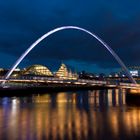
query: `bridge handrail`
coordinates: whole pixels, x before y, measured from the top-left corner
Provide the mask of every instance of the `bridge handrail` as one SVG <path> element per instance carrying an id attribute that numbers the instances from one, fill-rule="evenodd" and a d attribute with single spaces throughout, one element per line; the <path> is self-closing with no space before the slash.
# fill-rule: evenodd
<path id="1" fill-rule="evenodd" d="M 140 87 L 140 84 L 127 83 L 124 83 L 120 82 L 119 85 L 122 86 L 127 86 L 136 87 Z"/>

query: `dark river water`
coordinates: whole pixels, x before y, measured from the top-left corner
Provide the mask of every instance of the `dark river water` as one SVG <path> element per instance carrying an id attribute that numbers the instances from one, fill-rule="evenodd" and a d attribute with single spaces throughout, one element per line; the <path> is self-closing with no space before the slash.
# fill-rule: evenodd
<path id="1" fill-rule="evenodd" d="M 34 95 L 27 97 L 0 97 L 0 140 L 56 140 L 56 139 L 61 140 L 111 140 L 140 139 L 140 107 L 127 105 L 125 97 L 126 95 L 126 91 L 117 89 L 118 90 L 104 90 L 88 91 L 70 92 L 48 93 L 41 95 Z"/>

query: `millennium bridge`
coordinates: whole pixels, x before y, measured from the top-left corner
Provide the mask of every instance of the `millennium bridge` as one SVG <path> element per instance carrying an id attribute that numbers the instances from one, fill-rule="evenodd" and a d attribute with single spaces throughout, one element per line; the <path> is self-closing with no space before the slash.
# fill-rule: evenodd
<path id="1" fill-rule="evenodd" d="M 64 89 L 72 88 L 70 89 L 88 88 L 86 89 L 93 88 L 117 88 L 136 89 L 139 93 L 140 85 L 136 83 L 136 82 L 121 59 L 119 57 L 110 46 L 99 37 L 95 34 L 83 28 L 75 26 L 62 26 L 64 27 L 59 27 L 52 30 L 46 33 L 38 39 L 24 52 L 23 53 L 17 60 L 6 74 L 5 78 L 0 80 L 1 84 L 1 86 L 0 90 L 21 89 L 33 89 L 42 88 L 58 89 L 66 88 Z M 131 83 L 118 83 L 106 81 L 90 80 L 81 79 L 75 80 L 62 80 L 55 78 L 44 78 L 46 77 L 36 78 L 36 77 L 24 79 L 18 79 L 10 78 L 10 77 L 12 73 L 25 57 L 29 54 L 31 50 L 35 47 L 42 41 L 46 38 L 55 33 L 62 30 L 67 30 L 70 29 L 82 31 L 88 34 L 99 42 L 114 58 L 120 65 L 124 71 Z"/>
<path id="2" fill-rule="evenodd" d="M 97 88 L 95 87 L 102 88 L 119 88 L 132 89 L 136 89 L 140 88 L 140 86 L 139 84 L 127 83 L 118 82 L 114 81 L 115 82 L 110 81 L 92 80 L 84 79 L 70 80 L 66 80 L 57 78 L 39 77 L 27 77 L 24 79 L 23 77 L 22 79 L 18 78 L 11 78 L 7 80 L 3 79 L 0 79 L 0 83 L 6 82 L 5 83 L 3 86 L 1 83 L 1 87 L 4 88 L 27 88 L 34 87 L 34 88 L 38 87 L 42 87 L 46 88 L 51 87 L 55 88 L 57 87 L 61 87 L 61 88 L 65 87 L 69 88 L 70 87 L 77 88 L 75 87 L 80 88 L 86 87 L 89 88 Z"/>

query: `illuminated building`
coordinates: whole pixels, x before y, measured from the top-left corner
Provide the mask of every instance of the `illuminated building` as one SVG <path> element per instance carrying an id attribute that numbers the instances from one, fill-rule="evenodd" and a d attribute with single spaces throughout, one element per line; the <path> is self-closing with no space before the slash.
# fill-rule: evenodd
<path id="1" fill-rule="evenodd" d="M 44 76 L 42 75 L 47 76 L 53 76 L 52 72 L 46 67 L 41 65 L 33 65 L 29 67 L 22 71 L 24 72 L 21 72 L 25 75 L 29 74 L 32 75 L 39 75 Z"/>
<path id="2" fill-rule="evenodd" d="M 3 71 L 5 70 L 2 68 L 0 68 L 0 72 Z"/>
<path id="3" fill-rule="evenodd" d="M 131 75 L 131 76 L 136 77 L 140 76 L 140 66 L 130 66 L 132 67 L 128 67 L 129 71 Z M 124 70 L 122 69 L 120 69 L 119 73 L 120 75 L 124 75 L 125 77 Z"/>
<path id="4" fill-rule="evenodd" d="M 56 76 L 62 79 L 67 79 L 68 75 L 68 71 L 66 65 L 62 63 L 59 69 L 56 73 Z"/>
<path id="5" fill-rule="evenodd" d="M 56 73 L 55 75 L 57 76 L 55 77 L 59 77 L 61 79 L 67 79 L 76 80 L 78 78 L 77 74 L 73 74 L 70 70 L 69 72 L 65 64 L 62 63 L 60 67 Z"/>
<path id="6" fill-rule="evenodd" d="M 4 78 L 5 75 L 8 71 L 8 69 L 0 68 L 0 78 Z M 17 77 L 20 73 L 21 72 L 19 68 L 16 68 L 13 72 L 11 76 L 12 77 Z"/>
<path id="7" fill-rule="evenodd" d="M 67 69 L 66 65 L 62 63 L 59 69 L 55 74 L 50 71 L 46 66 L 40 65 L 32 65 L 28 67 L 23 69 L 24 70 L 21 70 L 18 68 L 13 71 L 15 72 L 13 72 L 11 77 L 15 77 L 13 78 L 20 77 L 25 78 L 26 75 L 27 77 L 30 76 L 32 77 L 33 76 L 42 76 L 40 77 L 44 76 L 51 77 L 56 77 L 60 79 L 69 80 L 77 80 L 78 76 L 78 74 L 76 73 L 72 73 L 72 71 Z M 0 75 L 1 77 L 5 75 L 6 74 L 8 70 L 5 70 L 0 68 Z"/>
<path id="8" fill-rule="evenodd" d="M 130 72 L 132 76 L 134 76 L 138 77 L 138 70 L 131 70 Z"/>
<path id="9" fill-rule="evenodd" d="M 0 68 L 0 77 L 4 76 L 5 72 L 3 68 Z"/>
<path id="10" fill-rule="evenodd" d="M 13 77 L 18 77 L 20 73 L 21 70 L 18 68 L 16 68 L 13 73 L 12 76 Z"/>

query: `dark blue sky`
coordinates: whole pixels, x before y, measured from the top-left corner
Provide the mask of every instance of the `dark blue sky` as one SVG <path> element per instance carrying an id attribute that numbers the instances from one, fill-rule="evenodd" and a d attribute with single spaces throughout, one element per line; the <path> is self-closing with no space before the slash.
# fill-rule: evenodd
<path id="1" fill-rule="evenodd" d="M 0 67 L 9 68 L 21 54 L 25 50 L 37 39 L 45 33 L 49 31 L 54 28 L 66 25 L 73 25 L 82 27 L 91 31 L 95 33 L 111 46 L 124 62 L 127 66 L 140 65 L 140 19 L 140 0 L 119 0 L 115 1 L 109 0 L 69 0 L 22 0 L 1 0 L 0 3 Z M 111 55 L 94 39 L 90 36 L 82 32 L 74 30 L 69 30 L 65 31 L 62 31 L 51 36 L 38 45 L 26 58 L 19 66 L 21 68 L 29 65 L 36 64 L 42 64 L 48 66 L 52 70 L 58 69 L 58 67 L 62 61 L 72 68 L 78 71 L 84 70 L 91 72 L 112 72 L 120 67 Z"/>

